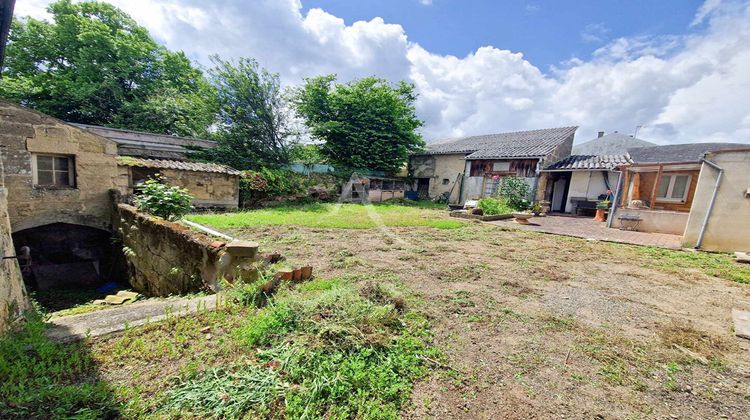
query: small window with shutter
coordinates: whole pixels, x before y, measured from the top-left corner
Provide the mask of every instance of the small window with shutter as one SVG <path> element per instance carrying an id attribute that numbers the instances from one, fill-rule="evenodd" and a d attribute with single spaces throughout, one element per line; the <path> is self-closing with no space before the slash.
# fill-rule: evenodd
<path id="1" fill-rule="evenodd" d="M 45 187 L 68 188 L 75 188 L 75 160 L 73 156 L 41 154 L 32 154 L 33 176 L 33 181 L 35 186 Z"/>

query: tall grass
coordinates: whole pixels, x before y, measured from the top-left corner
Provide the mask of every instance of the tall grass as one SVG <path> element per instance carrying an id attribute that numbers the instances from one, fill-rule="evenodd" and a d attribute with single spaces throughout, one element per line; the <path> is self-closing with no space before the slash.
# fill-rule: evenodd
<path id="1" fill-rule="evenodd" d="M 162 412 L 214 417 L 265 417 L 270 416 L 292 418 L 397 418 L 402 405 L 409 400 L 413 383 L 428 372 L 425 362 L 427 356 L 435 357 L 435 350 L 428 345 L 431 338 L 425 318 L 416 313 L 407 311 L 402 299 L 392 286 L 368 282 L 357 284 L 339 279 L 325 279 L 306 283 L 296 288 L 282 287 L 266 306 L 258 310 L 234 334 L 257 359 L 254 364 L 233 366 L 226 369 L 213 369 L 188 379 L 166 393 L 166 400 Z"/>
<path id="2" fill-rule="evenodd" d="M 263 225 L 293 225 L 306 227 L 323 228 L 367 229 L 376 227 L 382 224 L 391 227 L 430 227 L 444 229 L 454 229 L 464 226 L 464 222 L 446 219 L 444 212 L 420 206 L 408 206 L 388 204 L 383 204 L 366 206 L 357 204 L 313 204 L 302 206 L 289 206 L 242 212 L 218 214 L 198 214 L 188 215 L 188 219 L 197 223 L 210 225 L 219 228 L 233 228 Z"/>

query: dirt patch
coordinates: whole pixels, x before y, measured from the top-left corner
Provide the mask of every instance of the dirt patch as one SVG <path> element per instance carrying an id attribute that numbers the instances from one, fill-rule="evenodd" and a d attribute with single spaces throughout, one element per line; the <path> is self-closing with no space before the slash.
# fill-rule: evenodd
<path id="1" fill-rule="evenodd" d="M 487 224 L 469 224 L 459 229 L 402 228 L 359 230 L 309 229 L 286 226 L 234 229 L 230 234 L 261 241 L 263 249 L 280 252 L 297 262 L 314 264 L 317 276 L 351 278 L 359 280 L 400 279 L 409 295 L 418 297 L 419 309 L 429 316 L 436 346 L 444 353 L 443 365 L 430 378 L 416 385 L 410 406 L 402 412 L 405 418 L 543 418 L 564 416 L 613 418 L 624 417 L 739 417 L 750 410 L 750 346 L 734 337 L 731 331 L 731 308 L 750 302 L 750 287 L 712 276 L 696 267 L 660 264 L 637 248 L 522 231 L 507 231 Z M 675 343 L 710 360 L 706 366 L 674 347 Z M 690 325 L 695 332 L 670 329 L 673 321 Z"/>

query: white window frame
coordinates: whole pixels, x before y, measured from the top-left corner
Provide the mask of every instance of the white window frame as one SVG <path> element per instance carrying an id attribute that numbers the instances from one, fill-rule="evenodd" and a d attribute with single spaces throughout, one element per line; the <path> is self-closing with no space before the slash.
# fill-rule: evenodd
<path id="1" fill-rule="evenodd" d="M 656 197 L 656 202 L 681 203 L 685 203 L 689 194 L 691 184 L 692 180 L 692 175 L 683 173 L 670 173 L 666 174 L 662 174 L 661 177 L 669 177 L 669 181 L 667 190 L 666 197 Z M 676 180 L 678 176 L 687 176 L 687 182 L 683 197 L 679 198 L 672 197 L 674 187 Z M 661 182 L 658 179 L 657 182 Z"/>
<path id="2" fill-rule="evenodd" d="M 33 185 L 36 187 L 65 189 L 72 189 L 76 188 L 75 169 L 75 157 L 76 156 L 44 153 L 32 153 L 32 169 Z M 38 166 L 37 159 L 39 156 L 57 158 L 66 158 L 68 161 L 68 185 L 44 184 L 39 184 L 38 179 Z M 54 160 L 53 158 L 53 182 L 54 180 Z"/>

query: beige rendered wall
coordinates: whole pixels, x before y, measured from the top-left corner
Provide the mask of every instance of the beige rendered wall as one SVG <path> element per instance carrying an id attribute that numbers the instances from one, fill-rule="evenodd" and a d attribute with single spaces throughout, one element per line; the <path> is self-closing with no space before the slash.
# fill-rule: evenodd
<path id="1" fill-rule="evenodd" d="M 750 184 L 750 150 L 706 154 L 706 159 L 720 166 L 724 171 L 720 187 L 708 223 L 701 248 L 706 250 L 717 251 L 737 251 L 750 252 L 750 198 L 746 197 Z M 701 227 L 703 223 L 714 188 L 718 174 L 717 170 L 704 163 L 701 170 L 688 222 L 684 234 L 683 245 L 687 247 L 694 247 L 697 243 Z"/>
<path id="2" fill-rule="evenodd" d="M 633 215 L 639 215 L 641 219 L 636 230 L 642 232 L 663 233 L 677 235 L 682 235 L 686 226 L 689 214 L 685 212 L 662 210 L 636 209 L 618 208 L 613 216 L 612 228 L 628 228 L 632 226 L 631 222 L 622 223 L 617 217 L 624 214 Z"/>
<path id="3" fill-rule="evenodd" d="M 24 286 L 18 262 L 16 259 L 4 259 L 0 261 L 0 333 L 4 332 L 8 327 L 13 318 L 27 308 L 27 300 Z M 14 256 L 15 252 L 12 240 L 7 209 L 8 200 L 6 188 L 0 187 L 0 256 Z"/>
<path id="4" fill-rule="evenodd" d="M 13 232 L 29 228 L 57 222 L 77 224 L 98 228 L 110 229 L 110 203 L 107 191 L 116 185 L 117 169 L 115 157 L 117 150 L 115 143 L 46 115 L 0 100 L 0 142 L 3 146 L 2 155 L 5 177 L 4 181 L 11 199 L 8 210 Z M 32 157 L 33 152 L 75 156 L 75 188 L 56 189 L 33 186 Z"/>

